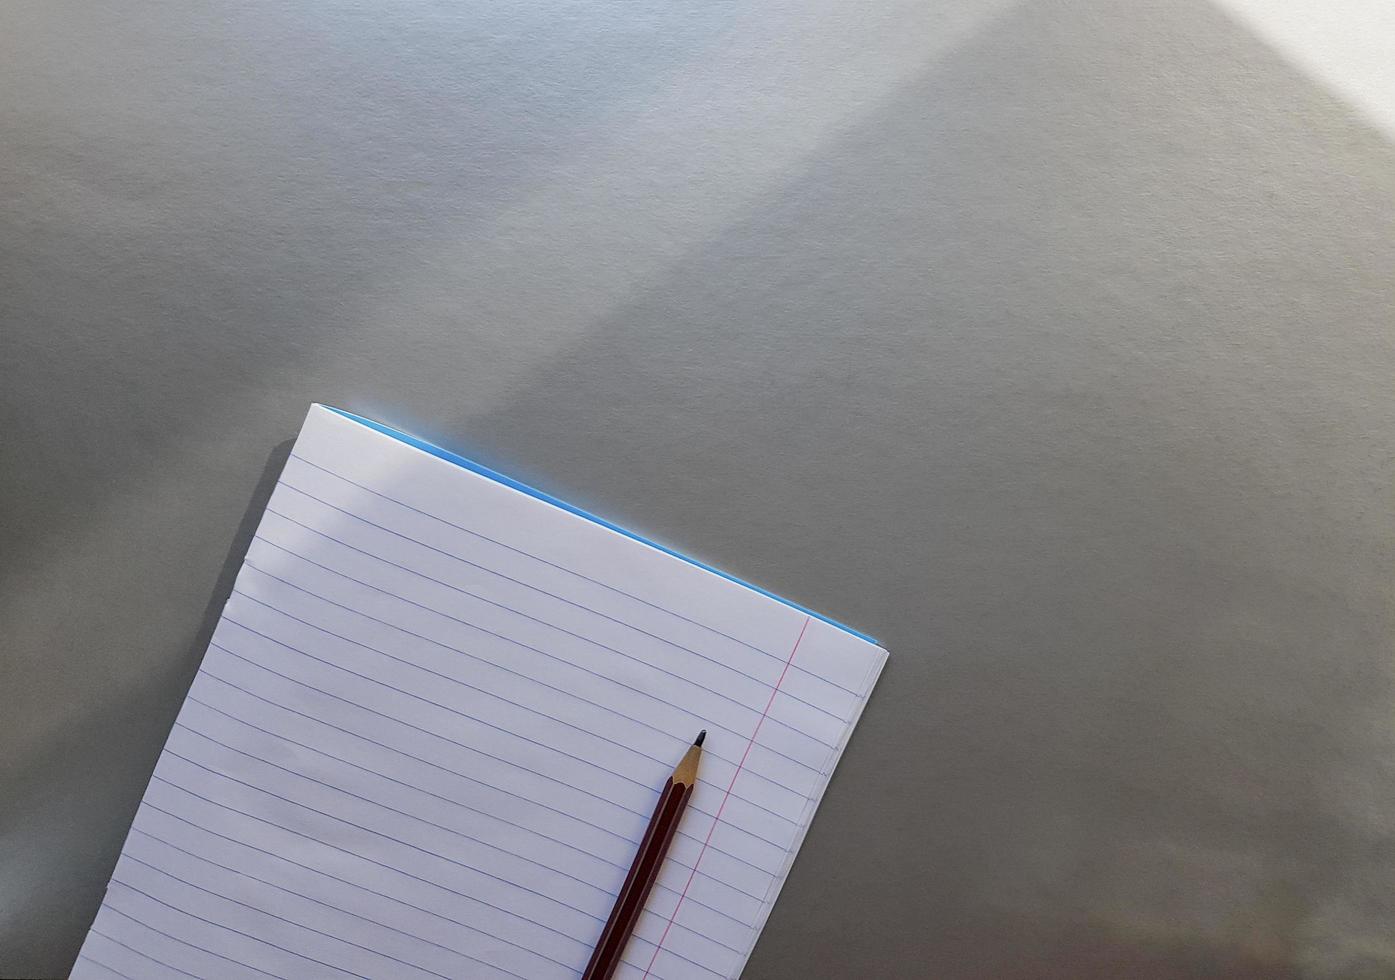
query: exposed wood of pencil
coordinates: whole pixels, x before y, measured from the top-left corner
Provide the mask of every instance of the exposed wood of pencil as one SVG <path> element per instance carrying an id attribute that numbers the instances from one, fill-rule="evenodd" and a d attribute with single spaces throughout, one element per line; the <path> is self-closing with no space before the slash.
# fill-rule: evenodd
<path id="1" fill-rule="evenodd" d="M 686 753 L 665 785 L 631 867 L 583 975 L 583 980 L 609 980 L 621 961 L 622 954 L 656 880 L 665 856 L 695 785 L 704 731 Z"/>

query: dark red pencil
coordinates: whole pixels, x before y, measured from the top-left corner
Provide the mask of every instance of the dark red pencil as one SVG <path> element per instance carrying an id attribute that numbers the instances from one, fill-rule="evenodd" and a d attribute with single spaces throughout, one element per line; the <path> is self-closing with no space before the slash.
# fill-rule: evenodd
<path id="1" fill-rule="evenodd" d="M 685 808 L 694 790 L 705 730 L 697 737 L 675 769 L 660 795 L 650 822 L 631 867 L 583 975 L 583 980 L 609 980 L 619 964 L 626 945 L 644 907 Z"/>

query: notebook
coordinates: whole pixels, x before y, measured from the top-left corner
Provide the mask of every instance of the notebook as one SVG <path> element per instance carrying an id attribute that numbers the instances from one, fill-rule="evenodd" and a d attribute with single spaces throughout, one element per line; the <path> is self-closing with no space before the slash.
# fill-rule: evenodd
<path id="1" fill-rule="evenodd" d="M 193 684 L 165 745 L 72 975 L 78 978 L 569 978 L 579 976 L 613 903 L 664 781 L 699 729 L 708 730 L 698 785 L 617 977 L 736 978 L 743 969 L 887 655 L 872 639 L 448 452 L 371 421 L 317 404 L 311 409 L 262 518 Z"/>

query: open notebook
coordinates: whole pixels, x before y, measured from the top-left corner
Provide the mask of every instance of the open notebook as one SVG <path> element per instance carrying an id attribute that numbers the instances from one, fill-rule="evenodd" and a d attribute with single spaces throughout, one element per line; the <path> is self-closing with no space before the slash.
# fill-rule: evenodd
<path id="1" fill-rule="evenodd" d="M 158 762 L 73 977 L 567 978 L 579 975 L 613 903 L 662 785 L 699 728 L 708 731 L 699 784 L 617 977 L 732 978 L 741 973 L 887 654 L 870 639 L 413 438 L 329 408 L 314 405 L 276 488 L 190 691 Z"/>

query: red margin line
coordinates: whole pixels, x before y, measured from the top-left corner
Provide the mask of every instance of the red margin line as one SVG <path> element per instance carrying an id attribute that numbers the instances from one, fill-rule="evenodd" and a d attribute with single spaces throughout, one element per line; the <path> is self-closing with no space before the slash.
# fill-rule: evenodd
<path id="1" fill-rule="evenodd" d="M 726 790 L 713 822 L 673 911 L 657 944 L 641 980 L 647 980 L 692 883 L 715 830 L 720 822 L 723 811 L 759 732 L 773 704 L 812 618 L 807 616 L 762 714 L 757 723 L 739 763 Z"/>

